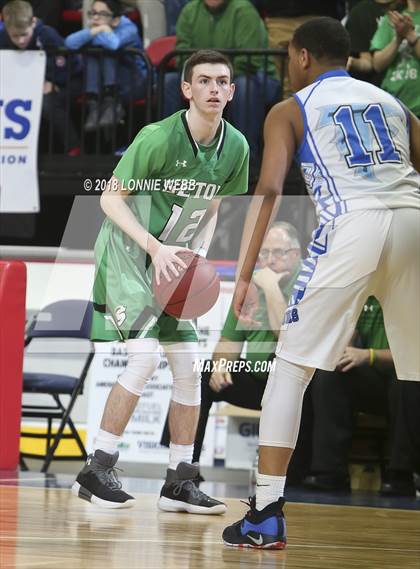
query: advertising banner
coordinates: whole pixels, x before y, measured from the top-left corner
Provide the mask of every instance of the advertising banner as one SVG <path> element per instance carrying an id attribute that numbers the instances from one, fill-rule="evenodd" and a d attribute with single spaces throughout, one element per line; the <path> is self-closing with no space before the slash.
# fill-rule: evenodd
<path id="1" fill-rule="evenodd" d="M 46 61 L 46 54 L 42 51 L 17 51 L 1 50 L 0 56 L 0 213 L 31 213 L 39 211 L 39 195 L 37 162 L 39 129 L 40 124 Z"/>

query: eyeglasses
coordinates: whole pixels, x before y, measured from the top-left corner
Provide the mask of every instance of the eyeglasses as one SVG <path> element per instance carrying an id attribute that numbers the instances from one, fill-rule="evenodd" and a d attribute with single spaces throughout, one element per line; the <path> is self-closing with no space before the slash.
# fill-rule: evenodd
<path id="1" fill-rule="evenodd" d="M 110 18 L 114 15 L 112 13 L 104 11 L 97 11 L 91 10 L 87 12 L 88 17 L 91 18 L 95 17 L 96 16 L 104 18 Z"/>
<path id="2" fill-rule="evenodd" d="M 274 259 L 280 259 L 288 254 L 289 252 L 297 250 L 297 248 L 292 248 L 286 249 L 277 248 L 273 249 L 261 249 L 259 255 L 260 260 L 267 260 L 270 254 L 272 255 Z"/>

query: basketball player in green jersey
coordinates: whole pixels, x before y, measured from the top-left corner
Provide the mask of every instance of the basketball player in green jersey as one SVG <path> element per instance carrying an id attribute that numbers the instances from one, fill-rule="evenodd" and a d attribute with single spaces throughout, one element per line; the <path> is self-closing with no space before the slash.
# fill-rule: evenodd
<path id="1" fill-rule="evenodd" d="M 227 506 L 198 490 L 193 482 L 199 474 L 197 465 L 192 465 L 193 445 L 200 407 L 200 374 L 194 370 L 198 339 L 193 323 L 164 315 L 154 302 L 151 285 L 153 273 L 158 283 L 165 278 L 170 280 L 187 266 L 176 253 L 191 249 L 202 252 L 208 248 L 214 229 L 220 197 L 245 193 L 248 186 L 248 145 L 243 135 L 222 119 L 223 109 L 234 94 L 231 63 L 221 54 L 213 51 L 200 51 L 189 58 L 185 64 L 182 90 L 190 109 L 178 112 L 163 121 L 147 126 L 141 130 L 118 164 L 100 201 L 106 217 L 95 246 L 96 268 L 94 291 L 94 309 L 92 339 L 98 341 L 125 340 L 129 360 L 125 370 L 119 377 L 108 398 L 92 454 L 73 485 L 73 493 L 85 500 L 110 508 L 130 507 L 135 499 L 122 490 L 114 468 L 118 458 L 117 445 L 145 387 L 159 365 L 159 343 L 163 344 L 173 376 L 173 386 L 169 417 L 171 439 L 167 477 L 158 502 L 160 508 L 167 511 L 184 511 L 200 514 L 222 514 Z"/>

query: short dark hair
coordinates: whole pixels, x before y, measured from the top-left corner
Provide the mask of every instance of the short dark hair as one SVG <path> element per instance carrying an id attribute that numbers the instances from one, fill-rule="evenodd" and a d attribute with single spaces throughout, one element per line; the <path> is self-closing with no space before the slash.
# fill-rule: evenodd
<path id="1" fill-rule="evenodd" d="M 198 65 L 203 64 L 223 64 L 227 66 L 229 70 L 230 74 L 230 81 L 232 81 L 233 75 L 233 69 L 232 65 L 230 61 L 226 56 L 219 52 L 214 50 L 199 50 L 190 56 L 186 61 L 184 65 L 183 72 L 183 80 L 187 82 L 191 83 L 193 72 L 193 68 Z"/>
<path id="2" fill-rule="evenodd" d="M 118 17 L 122 15 L 124 11 L 124 9 L 120 1 L 118 0 L 92 0 L 91 6 L 92 5 L 97 1 L 100 1 L 104 3 L 112 13 L 112 14 L 114 18 Z"/>
<path id="3" fill-rule="evenodd" d="M 348 32 L 339 21 L 329 17 L 320 17 L 308 21 L 300 26 L 295 32 L 291 41 L 294 47 L 300 49 L 304 48 L 308 50 L 314 58 L 320 61 L 324 61 L 346 65 L 350 52 L 350 38 Z"/>

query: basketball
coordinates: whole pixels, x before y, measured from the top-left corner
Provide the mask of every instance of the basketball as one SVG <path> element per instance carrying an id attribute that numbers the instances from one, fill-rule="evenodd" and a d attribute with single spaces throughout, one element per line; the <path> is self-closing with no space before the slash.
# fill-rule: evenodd
<path id="1" fill-rule="evenodd" d="M 220 279 L 213 265 L 203 257 L 197 254 L 187 252 L 185 253 L 179 253 L 180 258 L 189 266 L 180 273 L 179 277 L 171 277 L 171 282 L 168 282 L 165 277 L 161 276 L 161 280 L 159 285 L 153 280 L 153 289 L 156 301 L 166 314 L 173 316 L 179 319 L 188 319 L 195 318 L 204 314 L 210 310 L 214 305 L 218 298 L 220 290 Z"/>

